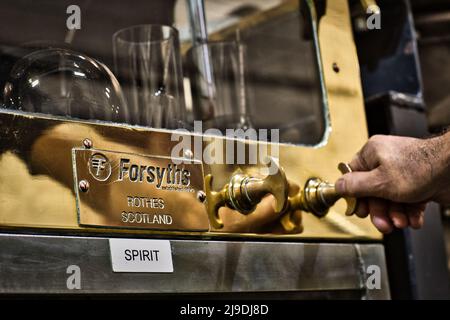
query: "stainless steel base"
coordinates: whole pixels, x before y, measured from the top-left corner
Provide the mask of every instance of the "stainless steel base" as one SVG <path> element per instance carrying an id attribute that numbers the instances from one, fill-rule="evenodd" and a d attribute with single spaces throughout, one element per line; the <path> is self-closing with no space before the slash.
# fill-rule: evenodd
<path id="1" fill-rule="evenodd" d="M 133 293 L 137 294 L 156 293 L 172 294 L 176 293 L 275 292 L 318 292 L 325 291 L 335 293 L 338 298 L 340 292 L 354 291 L 361 299 L 386 299 L 390 298 L 385 262 L 384 249 L 381 244 L 349 244 L 265 242 L 209 241 L 201 240 L 171 240 L 174 270 L 172 274 L 130 273 L 116 273 L 112 271 L 108 238 L 11 234 L 2 233 L 0 237 L 0 294 L 114 294 Z M 67 268 L 72 265 L 79 266 L 81 273 L 81 289 L 68 289 L 67 284 L 68 277 Z M 375 265 L 381 271 L 380 288 L 368 288 L 365 284 L 372 273 L 370 265 Z"/>

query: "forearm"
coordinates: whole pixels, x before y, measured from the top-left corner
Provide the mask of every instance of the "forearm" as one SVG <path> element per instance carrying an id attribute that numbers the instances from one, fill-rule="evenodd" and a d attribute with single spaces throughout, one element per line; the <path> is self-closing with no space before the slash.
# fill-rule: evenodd
<path id="1" fill-rule="evenodd" d="M 436 184 L 437 188 L 435 197 L 431 199 L 444 204 L 450 204 L 450 131 L 447 131 L 446 133 L 440 136 L 433 138 L 433 151 L 436 156 L 436 163 L 435 167 L 436 173 Z"/>
<path id="2" fill-rule="evenodd" d="M 445 156 L 446 154 L 445 161 L 446 162 L 445 164 L 447 169 L 446 171 L 449 179 L 448 181 L 450 185 L 450 182 L 450 142 L 450 131 L 448 131 L 442 138 L 444 139 L 445 151 Z"/>
<path id="3" fill-rule="evenodd" d="M 450 131 L 447 131 L 447 132 L 439 137 L 438 138 L 441 142 L 442 151 L 437 150 L 439 151 L 437 152 L 442 152 L 442 161 L 443 173 L 445 180 L 446 185 L 450 188 Z"/>
<path id="4" fill-rule="evenodd" d="M 446 159 L 447 173 L 450 174 L 450 129 L 444 136 L 443 134 L 443 138 L 445 141 L 445 149 Z M 450 184 L 450 180 L 449 178 L 449 182 Z"/>

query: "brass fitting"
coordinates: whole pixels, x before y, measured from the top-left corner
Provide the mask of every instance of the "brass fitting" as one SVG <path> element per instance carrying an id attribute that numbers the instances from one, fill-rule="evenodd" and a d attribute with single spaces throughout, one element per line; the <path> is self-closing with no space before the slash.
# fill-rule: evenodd
<path id="1" fill-rule="evenodd" d="M 275 213 L 281 213 L 285 207 L 288 199 L 288 183 L 283 169 L 272 159 L 272 166 L 276 166 L 276 174 L 269 175 L 264 178 L 260 178 L 254 177 L 238 172 L 233 175 L 228 183 L 218 192 L 212 190 L 212 182 L 213 178 L 210 174 L 205 177 L 206 205 L 209 218 L 211 224 L 214 228 L 219 229 L 223 227 L 223 223 L 218 214 L 220 208 L 226 206 L 245 215 L 249 214 L 255 210 L 256 206 L 266 194 L 272 194 L 275 198 L 276 202 Z"/>
<path id="2" fill-rule="evenodd" d="M 337 194 L 334 184 L 324 181 L 319 178 L 312 178 L 307 181 L 304 187 L 294 196 L 288 198 L 288 193 L 289 185 L 283 169 L 274 162 L 277 168 L 276 174 L 270 175 L 264 178 L 253 177 L 239 172 L 234 173 L 229 182 L 218 192 L 212 190 L 212 182 L 213 178 L 210 174 L 205 177 L 206 205 L 209 218 L 211 224 L 214 228 L 219 229 L 223 227 L 223 223 L 219 216 L 219 209 L 224 206 L 237 211 L 245 215 L 249 214 L 255 210 L 256 206 L 266 194 L 272 194 L 276 201 L 275 214 L 284 213 L 281 219 L 281 223 L 286 231 L 291 232 L 295 232 L 303 229 L 292 219 L 292 213 L 298 210 L 309 212 L 319 217 L 324 217 L 332 206 L 342 197 Z M 353 214 L 357 206 L 357 200 L 354 198 L 344 198 L 347 202 L 346 216 Z M 344 174 L 351 171 L 351 168 L 346 164 L 340 162 L 338 169 Z"/>
<path id="3" fill-rule="evenodd" d="M 330 207 L 334 205 L 341 197 L 341 196 L 337 194 L 334 184 L 322 180 L 318 178 L 312 178 L 307 181 L 303 190 L 300 190 L 298 194 L 288 199 L 288 206 L 286 211 L 290 211 L 301 210 L 312 213 L 318 217 L 324 217 L 328 212 Z M 347 204 L 346 215 L 350 215 L 355 212 L 357 205 L 357 199 L 349 197 L 345 197 Z M 351 168 L 346 164 L 340 162 L 338 168 L 343 174 L 351 172 Z"/>

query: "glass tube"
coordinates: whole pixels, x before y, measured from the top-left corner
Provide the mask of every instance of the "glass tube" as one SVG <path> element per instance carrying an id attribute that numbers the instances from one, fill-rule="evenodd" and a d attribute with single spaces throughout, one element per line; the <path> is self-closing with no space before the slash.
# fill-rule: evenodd
<path id="1" fill-rule="evenodd" d="M 174 129 L 185 126 L 185 105 L 183 87 L 183 78 L 180 54 L 178 31 L 173 27 L 162 25 L 137 25 L 120 30 L 113 35 L 114 62 L 116 74 L 122 86 L 129 107 L 131 123 L 150 127 Z"/>
<path id="2" fill-rule="evenodd" d="M 211 42 L 194 46 L 188 54 L 190 67 L 189 74 L 191 83 L 193 102 L 193 108 L 195 120 L 203 120 L 203 128 L 215 128 L 220 129 L 223 133 L 227 129 L 248 129 L 251 125 L 247 110 L 248 98 L 245 74 L 245 46 L 241 43 L 237 41 L 222 41 L 218 42 Z M 208 66 L 210 69 L 205 74 L 203 59 L 206 55 L 209 61 Z"/>

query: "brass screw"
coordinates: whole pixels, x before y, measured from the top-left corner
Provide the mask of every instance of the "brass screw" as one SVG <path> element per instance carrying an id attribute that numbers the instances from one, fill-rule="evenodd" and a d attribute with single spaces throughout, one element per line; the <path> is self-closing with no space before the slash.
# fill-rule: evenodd
<path id="1" fill-rule="evenodd" d="M 206 194 L 205 192 L 200 190 L 200 191 L 197 192 L 197 198 L 201 203 L 205 202 L 206 198 Z"/>
<path id="2" fill-rule="evenodd" d="M 336 64 L 338 63 L 333 63 L 332 67 L 334 72 L 339 73 L 340 69 L 338 65 Z"/>
<path id="3" fill-rule="evenodd" d="M 89 188 L 89 182 L 86 180 L 81 180 L 79 183 L 79 189 L 83 192 L 87 192 Z"/>
<path id="4" fill-rule="evenodd" d="M 86 138 L 83 141 L 83 146 L 88 149 L 92 148 L 93 144 L 93 143 L 90 139 Z"/>

